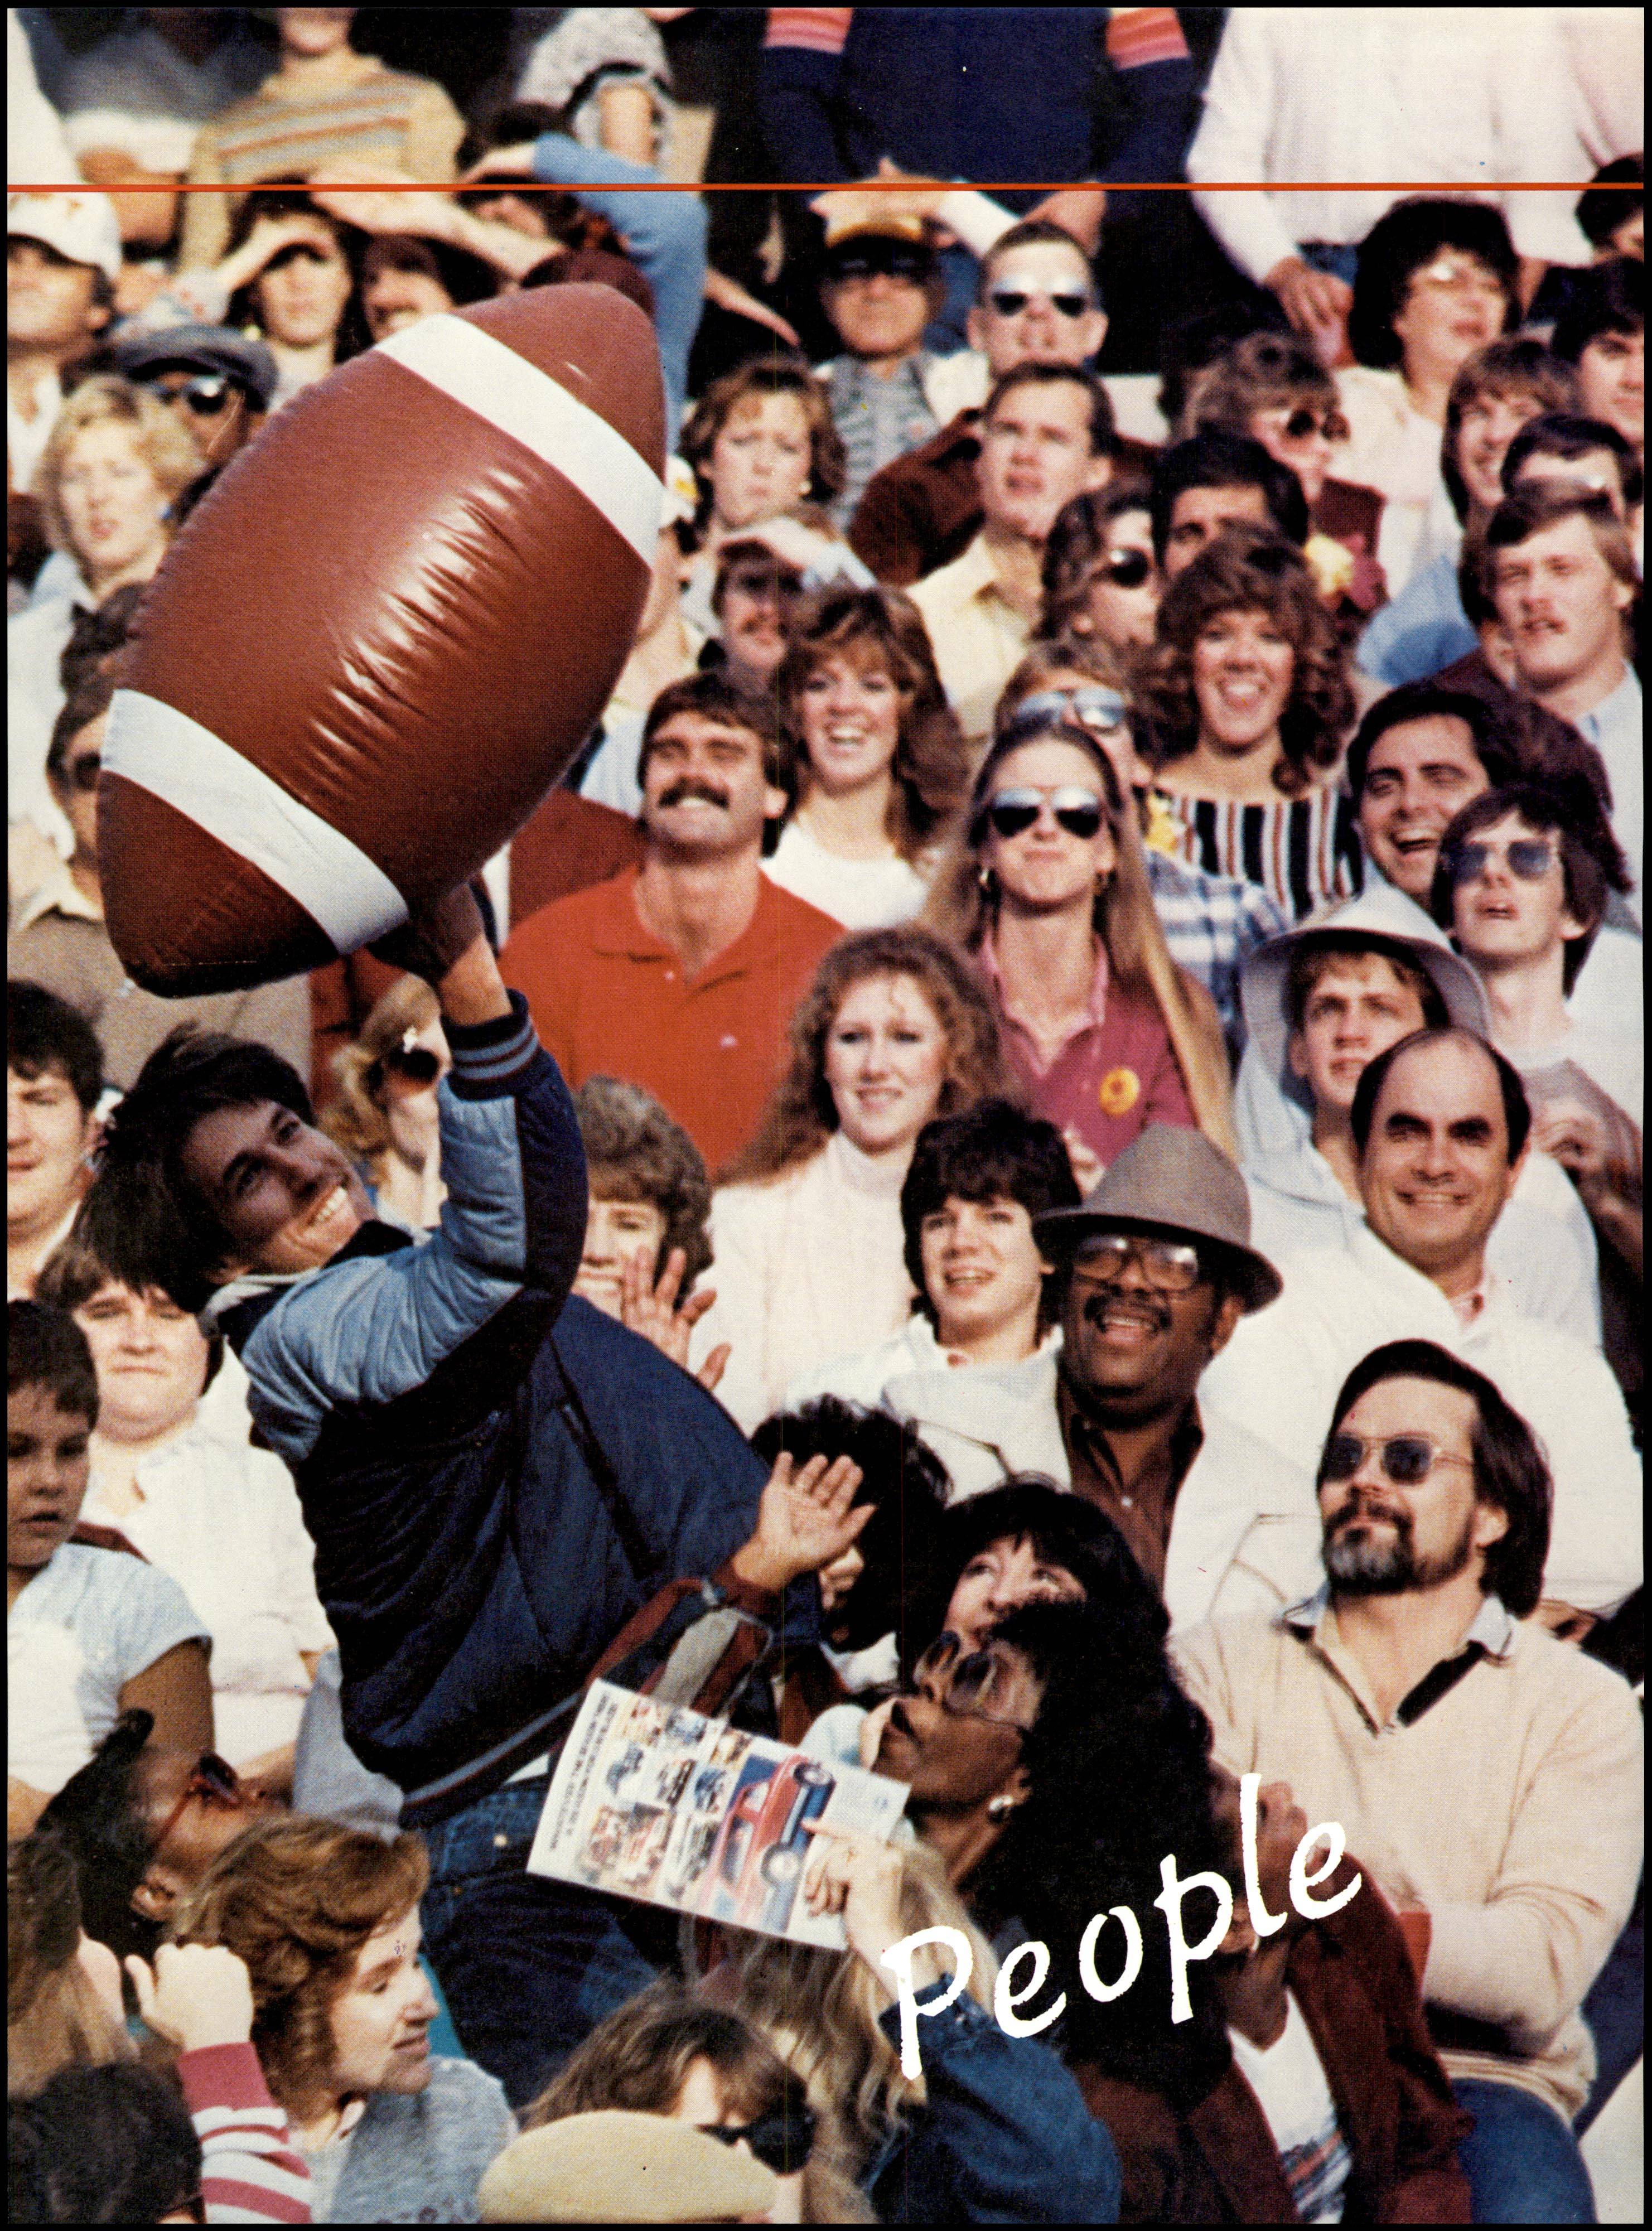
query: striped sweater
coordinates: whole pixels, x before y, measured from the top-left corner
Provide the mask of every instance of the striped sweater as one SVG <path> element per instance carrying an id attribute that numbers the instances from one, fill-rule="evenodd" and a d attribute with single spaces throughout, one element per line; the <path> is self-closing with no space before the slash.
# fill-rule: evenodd
<path id="1" fill-rule="evenodd" d="M 206 2222 L 304 2224 L 312 2221 L 309 2170 L 293 2144 L 285 2111 L 273 2101 L 254 2047 L 248 2043 L 206 2047 L 180 2055 L 177 2073 L 203 2150 L 203 2190 Z"/>

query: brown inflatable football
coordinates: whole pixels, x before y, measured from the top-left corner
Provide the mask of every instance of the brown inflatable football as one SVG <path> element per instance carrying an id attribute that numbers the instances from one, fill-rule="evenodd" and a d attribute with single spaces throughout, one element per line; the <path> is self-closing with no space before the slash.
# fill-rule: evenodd
<path id="1" fill-rule="evenodd" d="M 593 727 L 626 656 L 644 602 L 657 535 L 665 411 L 651 323 L 614 289 L 575 284 L 532 290 L 412 325 L 283 407 L 190 517 L 153 585 L 111 718 L 100 790 L 99 845 L 108 932 L 138 983 L 175 996 L 243 986 L 304 970 L 367 943 L 481 867 L 531 812 Z"/>

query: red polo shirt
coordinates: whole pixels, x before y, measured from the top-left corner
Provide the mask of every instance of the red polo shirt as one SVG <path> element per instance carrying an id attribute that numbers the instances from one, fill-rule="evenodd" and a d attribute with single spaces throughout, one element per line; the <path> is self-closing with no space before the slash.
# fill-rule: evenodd
<path id="1" fill-rule="evenodd" d="M 525 994 L 540 1038 L 575 1088 L 593 1075 L 610 1075 L 645 1086 L 693 1136 L 713 1175 L 750 1138 L 782 1066 L 787 1025 L 822 957 L 842 935 L 842 925 L 760 876 L 756 910 L 744 934 L 690 980 L 676 952 L 643 926 L 636 908 L 634 870 L 556 901 L 525 922 L 507 941 L 500 962 L 507 980 Z"/>

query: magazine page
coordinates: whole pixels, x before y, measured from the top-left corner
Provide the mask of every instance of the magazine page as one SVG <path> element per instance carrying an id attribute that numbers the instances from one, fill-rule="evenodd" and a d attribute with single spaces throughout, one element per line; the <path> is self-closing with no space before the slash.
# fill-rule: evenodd
<path id="1" fill-rule="evenodd" d="M 562 1753 L 527 1864 L 529 1872 L 803 1943 L 841 1950 L 846 1943 L 842 1916 L 807 1913 L 797 1897 L 816 1830 L 839 1828 L 886 1841 L 906 1803 L 907 1785 L 856 1769 L 829 1765 L 773 1741 L 600 1681 L 592 1684 Z"/>

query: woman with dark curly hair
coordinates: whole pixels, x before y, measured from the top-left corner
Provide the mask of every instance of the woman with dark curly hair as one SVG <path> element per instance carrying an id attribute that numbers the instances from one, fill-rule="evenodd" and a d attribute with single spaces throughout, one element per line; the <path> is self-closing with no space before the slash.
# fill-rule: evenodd
<path id="1" fill-rule="evenodd" d="M 910 918 L 925 903 L 938 839 L 967 792 L 967 762 L 961 731 L 945 701 L 922 620 L 904 595 L 839 584 L 811 596 L 790 615 L 788 650 L 777 678 L 784 730 L 797 766 L 799 800 L 764 870 L 771 879 L 852 929 L 880 928 Z"/>
<path id="2" fill-rule="evenodd" d="M 791 1022 L 791 1064 L 750 1144 L 729 1168 L 713 1200 L 712 1232 L 720 1299 L 707 1324 L 732 1351 L 720 1397 L 747 1431 L 781 1402 L 792 1379 L 826 1355 L 898 1329 L 909 1315 L 914 1292 L 905 1265 L 900 1194 L 919 1133 L 934 1116 L 956 1113 L 1002 1090 L 997 1031 L 990 1003 L 965 960 L 933 934 L 908 925 L 852 934 L 828 954 Z"/>
<path id="3" fill-rule="evenodd" d="M 653 1096 L 639 1086 L 607 1077 L 593 1077 L 574 1095 L 574 1106 L 588 1166 L 587 1230 L 573 1291 L 648 1339 L 687 1368 L 692 1335 L 716 1297 L 713 1290 L 695 1291 L 696 1281 L 713 1262 L 708 1223 L 712 1195 L 704 1161 L 696 1145 Z M 697 1374 L 708 1389 L 718 1384 L 726 1351 L 712 1351 Z"/>
<path id="4" fill-rule="evenodd" d="M 1174 581 L 1160 608 L 1157 642 L 1144 663 L 1139 701 L 1148 721 L 1147 754 L 1156 768 L 1155 794 L 1171 825 L 1178 856 L 1210 873 L 1238 876 L 1262 886 L 1294 921 L 1359 891 L 1362 876 L 1353 811 L 1337 782 L 1343 739 L 1354 708 L 1334 628 L 1300 553 L 1269 529 L 1235 523 Z"/>
<path id="5" fill-rule="evenodd" d="M 1447 403 L 1454 378 L 1468 359 L 1517 323 L 1519 262 L 1500 212 L 1485 204 L 1443 198 L 1414 197 L 1397 203 L 1378 222 L 1362 244 L 1349 321 L 1349 340 L 1358 364 L 1338 374 L 1342 406 L 1352 432 L 1338 468 L 1344 478 L 1378 488 L 1386 500 L 1378 549 L 1391 594 L 1397 595 L 1415 571 L 1453 540 L 1453 518 L 1439 467 Z"/>

